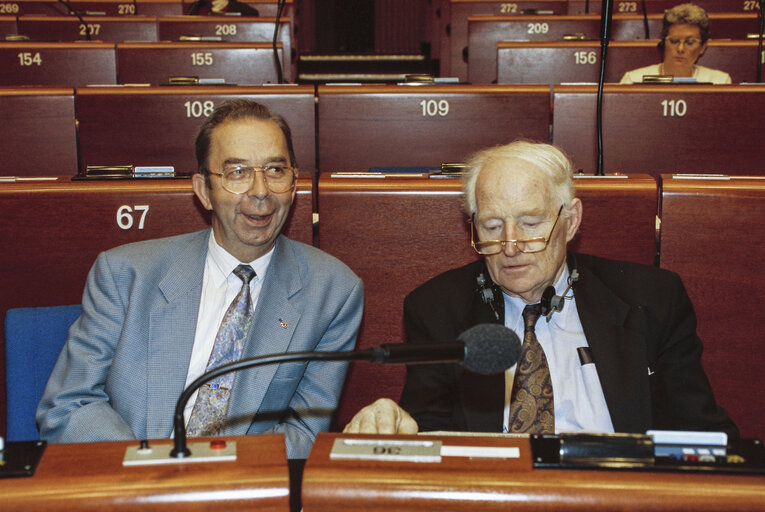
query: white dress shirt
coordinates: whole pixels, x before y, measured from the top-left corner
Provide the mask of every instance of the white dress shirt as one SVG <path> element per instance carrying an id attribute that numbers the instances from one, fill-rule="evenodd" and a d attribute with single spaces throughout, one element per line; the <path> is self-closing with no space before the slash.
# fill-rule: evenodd
<path id="1" fill-rule="evenodd" d="M 589 347 L 579 318 L 573 291 L 569 291 L 562 311 L 554 313 L 549 321 L 542 315 L 536 323 L 535 334 L 545 353 L 550 370 L 554 399 L 555 433 L 584 431 L 591 432 L 613 432 L 614 430 L 594 363 L 582 364 L 577 349 L 581 347 Z M 505 307 L 505 325 L 516 333 L 522 342 L 524 335 L 523 309 L 527 304 L 520 298 L 503 294 Z M 508 432 L 510 398 L 516 365 L 505 373 L 505 405 L 503 419 L 503 431 Z M 568 267 L 564 267 L 564 271 L 555 284 L 556 295 L 562 295 L 566 288 L 569 275 Z"/>
<path id="2" fill-rule="evenodd" d="M 204 269 L 201 297 L 195 335 L 185 387 L 205 372 L 217 333 L 226 311 L 242 287 L 242 280 L 233 273 L 234 269 L 242 263 L 217 243 L 211 230 L 208 245 L 208 252 Z M 256 307 L 263 281 L 273 253 L 273 249 L 268 253 L 249 263 L 256 273 L 249 286 L 253 311 Z M 197 395 L 196 391 L 190 398 L 184 410 L 185 420 L 187 423 Z"/>

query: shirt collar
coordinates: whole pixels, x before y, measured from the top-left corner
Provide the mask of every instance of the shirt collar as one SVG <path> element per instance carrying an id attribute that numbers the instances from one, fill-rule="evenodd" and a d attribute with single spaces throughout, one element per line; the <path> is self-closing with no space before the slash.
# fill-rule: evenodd
<path id="1" fill-rule="evenodd" d="M 522 298 L 508 295 L 503 290 L 503 295 L 505 307 L 505 312 L 506 326 L 513 328 L 517 322 L 523 323 L 519 320 L 522 316 L 523 309 L 528 305 Z M 554 284 L 555 291 L 555 295 L 562 296 L 566 289 L 568 280 L 570 273 L 567 265 L 564 265 L 563 271 Z M 558 324 L 558 322 L 563 322 L 564 316 L 573 308 L 564 308 L 558 313 L 552 315 L 550 323 Z M 569 296 L 573 293 L 570 289 Z"/>
<path id="2" fill-rule="evenodd" d="M 210 276 L 213 286 L 218 287 L 225 286 L 226 281 L 236 267 L 242 263 L 250 265 L 254 270 L 259 281 L 263 280 L 273 255 L 274 248 L 273 247 L 264 255 L 250 262 L 241 262 L 216 242 L 214 234 L 211 229 L 208 244 L 208 256 Z"/>

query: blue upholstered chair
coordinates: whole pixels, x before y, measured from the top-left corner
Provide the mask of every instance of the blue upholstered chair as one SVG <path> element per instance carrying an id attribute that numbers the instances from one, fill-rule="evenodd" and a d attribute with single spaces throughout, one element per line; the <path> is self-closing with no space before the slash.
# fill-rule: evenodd
<path id="1" fill-rule="evenodd" d="M 7 441 L 25 441 L 40 439 L 35 420 L 35 411 L 44 391 L 45 386 L 67 337 L 69 328 L 81 313 L 81 305 L 9 309 L 5 318 L 7 416 Z"/>

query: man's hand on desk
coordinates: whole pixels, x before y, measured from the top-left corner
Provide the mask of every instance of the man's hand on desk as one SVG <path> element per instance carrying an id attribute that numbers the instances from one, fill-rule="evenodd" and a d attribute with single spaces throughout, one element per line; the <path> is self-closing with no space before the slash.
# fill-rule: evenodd
<path id="1" fill-rule="evenodd" d="M 343 433 L 397 434 L 417 434 L 418 426 L 415 420 L 403 409 L 393 401 L 387 398 L 381 398 L 360 410 L 345 427 Z"/>

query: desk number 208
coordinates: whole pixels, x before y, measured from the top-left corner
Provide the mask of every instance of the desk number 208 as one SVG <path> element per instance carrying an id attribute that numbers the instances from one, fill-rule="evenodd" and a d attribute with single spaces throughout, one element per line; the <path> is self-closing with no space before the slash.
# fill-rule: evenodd
<path id="1" fill-rule="evenodd" d="M 117 223 L 120 228 L 124 230 L 128 230 L 132 228 L 134 224 L 134 218 L 133 213 L 135 213 L 138 218 L 138 224 L 137 229 L 142 230 L 144 227 L 145 220 L 150 207 L 149 205 L 137 205 L 131 206 L 127 205 L 123 205 L 118 208 L 116 216 Z M 137 212 L 141 212 L 139 217 Z"/>

